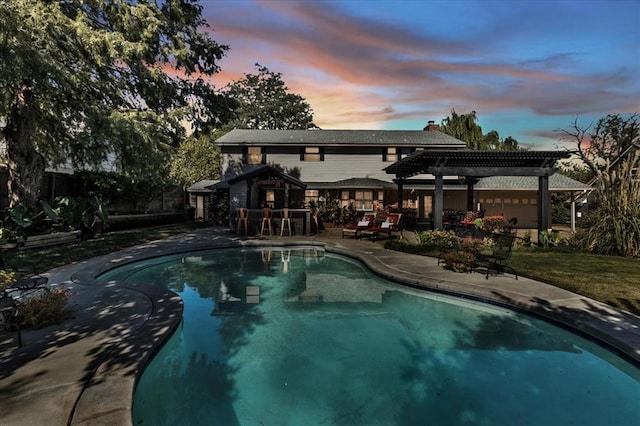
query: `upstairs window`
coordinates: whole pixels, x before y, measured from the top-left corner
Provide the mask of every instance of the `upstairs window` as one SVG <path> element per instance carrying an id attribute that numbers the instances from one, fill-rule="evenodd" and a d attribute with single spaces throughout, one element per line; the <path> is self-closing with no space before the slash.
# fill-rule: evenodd
<path id="1" fill-rule="evenodd" d="M 266 152 L 264 147 L 250 146 L 245 148 L 243 160 L 244 164 L 266 164 Z"/>
<path id="2" fill-rule="evenodd" d="M 395 147 L 385 147 L 383 151 L 383 161 L 386 162 L 396 162 L 399 158 L 399 150 Z"/>
<path id="3" fill-rule="evenodd" d="M 323 148 L 315 146 L 309 146 L 305 147 L 302 147 L 300 157 L 300 161 L 324 161 L 324 152 Z"/>

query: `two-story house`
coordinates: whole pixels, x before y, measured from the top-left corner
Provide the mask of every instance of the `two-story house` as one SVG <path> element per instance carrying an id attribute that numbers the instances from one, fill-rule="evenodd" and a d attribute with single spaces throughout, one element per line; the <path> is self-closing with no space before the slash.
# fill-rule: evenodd
<path id="1" fill-rule="evenodd" d="M 399 209 L 398 200 L 402 201 L 402 208 L 415 211 L 418 221 L 428 218 L 433 209 L 434 175 L 417 175 L 411 184 L 404 185 L 401 198 L 393 176 L 383 169 L 419 150 L 454 151 L 466 149 L 466 143 L 438 130 L 438 126 L 431 122 L 423 131 L 365 130 L 233 130 L 215 141 L 222 151 L 222 178 L 221 182 L 203 181 L 189 188 L 192 202 L 197 208 L 197 216 L 206 217 L 206 196 L 209 191 L 220 190 L 229 191 L 231 212 L 239 207 L 258 208 L 264 203 L 276 208 L 298 208 L 327 195 L 338 200 L 342 206 L 354 205 L 357 210 L 366 211 L 388 207 Z M 517 216 L 522 227 L 534 227 L 536 219 L 537 180 L 526 176 L 503 177 L 479 178 L 474 183 L 472 195 L 473 209 L 484 209 L 488 215 L 501 214 L 510 217 Z M 471 198 L 468 194 L 469 184 L 460 176 L 444 176 L 444 209 L 468 210 Z M 577 191 L 585 189 L 585 185 L 556 173 L 550 180 L 549 191 Z"/>

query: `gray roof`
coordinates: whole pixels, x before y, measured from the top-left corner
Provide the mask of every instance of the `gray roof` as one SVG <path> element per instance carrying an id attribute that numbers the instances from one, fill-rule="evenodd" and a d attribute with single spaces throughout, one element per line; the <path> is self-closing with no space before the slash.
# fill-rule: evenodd
<path id="1" fill-rule="evenodd" d="M 195 183 L 187 188 L 188 193 L 189 192 L 213 192 L 211 188 L 208 188 L 220 182 L 219 180 L 202 180 L 200 181 Z"/>
<path id="2" fill-rule="evenodd" d="M 240 181 L 248 179 L 252 177 L 263 175 L 275 176 L 283 179 L 297 187 L 301 188 L 305 188 L 306 184 L 298 179 L 279 170 L 269 165 L 261 165 L 245 171 L 245 172 L 240 175 L 231 178 L 227 180 L 228 184 L 233 184 Z"/>
<path id="3" fill-rule="evenodd" d="M 412 131 L 386 130 L 268 130 L 234 129 L 216 140 L 217 145 L 304 145 L 331 146 L 345 145 L 376 146 L 415 146 L 426 145 L 434 147 L 459 148 L 466 148 L 466 143 L 437 130 L 427 131 L 418 130 Z"/>
<path id="4" fill-rule="evenodd" d="M 496 189 L 505 190 L 538 190 L 538 177 L 534 176 L 492 176 L 479 179 L 479 182 L 474 185 L 474 190 L 492 190 Z M 588 190 L 590 186 L 575 180 L 559 173 L 555 173 L 549 177 L 549 189 L 553 191 L 579 191 Z"/>
<path id="5" fill-rule="evenodd" d="M 332 182 L 307 182 L 307 187 L 313 189 L 372 189 L 395 188 L 396 184 L 392 182 L 371 178 L 351 178 Z"/>

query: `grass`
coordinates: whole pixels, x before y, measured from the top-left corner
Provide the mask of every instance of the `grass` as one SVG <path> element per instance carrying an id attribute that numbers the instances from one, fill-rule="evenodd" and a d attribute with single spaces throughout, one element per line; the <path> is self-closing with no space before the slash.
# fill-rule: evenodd
<path id="1" fill-rule="evenodd" d="M 579 253 L 564 253 L 556 251 L 535 251 L 515 250 L 508 263 L 521 275 L 550 284 L 630 312 L 640 315 L 640 258 L 628 258 Z"/>
<path id="2" fill-rule="evenodd" d="M 508 263 L 521 275 L 547 283 L 631 312 L 640 315 L 640 259 L 548 251 L 516 250 Z M 187 232 L 203 225 L 189 223 L 176 224 L 109 233 L 99 237 L 64 246 L 64 251 L 58 246 L 47 248 L 7 252 L 3 256 L 7 269 L 18 271 L 18 277 L 46 271 L 61 266 L 93 257 L 110 253 L 123 248 Z"/>

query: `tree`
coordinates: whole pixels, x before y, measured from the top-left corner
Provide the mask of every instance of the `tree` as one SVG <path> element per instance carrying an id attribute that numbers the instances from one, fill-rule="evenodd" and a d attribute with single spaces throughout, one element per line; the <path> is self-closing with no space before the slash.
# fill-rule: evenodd
<path id="1" fill-rule="evenodd" d="M 590 170 L 593 176 L 615 164 L 636 148 L 640 147 L 640 116 L 637 112 L 629 115 L 611 114 L 598 120 L 594 127 L 592 123 L 586 126 L 579 125 L 577 116 L 570 129 L 557 129 L 563 135 L 561 140 L 574 142 L 576 146 L 576 154 L 579 158 Z"/>
<path id="2" fill-rule="evenodd" d="M 519 144 L 517 140 L 514 138 L 510 136 L 508 136 L 508 137 L 501 141 L 500 148 L 504 151 L 513 151 L 520 150 Z"/>
<path id="3" fill-rule="evenodd" d="M 172 147 L 185 137 L 185 122 L 198 129 L 220 121 L 224 113 L 224 101 L 202 78 L 218 72 L 217 62 L 228 49 L 212 40 L 202 29 L 206 24 L 201 17 L 202 7 L 193 0 L 167 0 L 160 2 L 145 0 L 118 1 L 102 0 L 81 1 L 14 0 L 0 2 L 0 82 L 0 123 L 9 172 L 8 186 L 12 204 L 34 205 L 37 201 L 45 167 L 69 162 L 77 168 L 98 165 L 112 156 L 124 172 L 133 175 L 148 175 L 166 160 Z"/>
<path id="4" fill-rule="evenodd" d="M 171 176 L 177 180 L 182 186 L 188 186 L 203 179 L 219 179 L 221 170 L 220 165 L 220 150 L 212 142 L 219 133 L 215 132 L 211 134 L 192 135 L 185 140 L 179 147 L 172 159 L 171 166 Z"/>
<path id="5" fill-rule="evenodd" d="M 496 130 L 492 130 L 483 135 L 482 128 L 477 123 L 477 118 L 476 111 L 466 114 L 458 115 L 453 108 L 450 116 L 442 120 L 441 129 L 444 133 L 466 142 L 468 147 L 473 150 L 485 150 L 514 151 L 520 149 L 517 140 L 509 135 L 506 139 L 500 139 L 500 135 Z"/>
<path id="6" fill-rule="evenodd" d="M 477 150 L 486 148 L 483 143 L 483 137 L 482 128 L 477 123 L 476 111 L 472 111 L 471 113 L 458 115 L 454 108 L 452 110 L 450 116 L 442 120 L 441 127 L 443 132 L 467 143 L 467 146 L 471 149 Z"/>
<path id="7" fill-rule="evenodd" d="M 228 127 L 251 129 L 304 129 L 317 128 L 313 122 L 312 109 L 303 97 L 297 94 L 290 93 L 283 80 L 281 74 L 272 72 L 266 67 L 256 63 L 258 74 L 245 74 L 244 78 L 233 82 L 226 87 L 223 93 L 238 103 L 238 107 L 235 111 L 235 117 Z"/>

